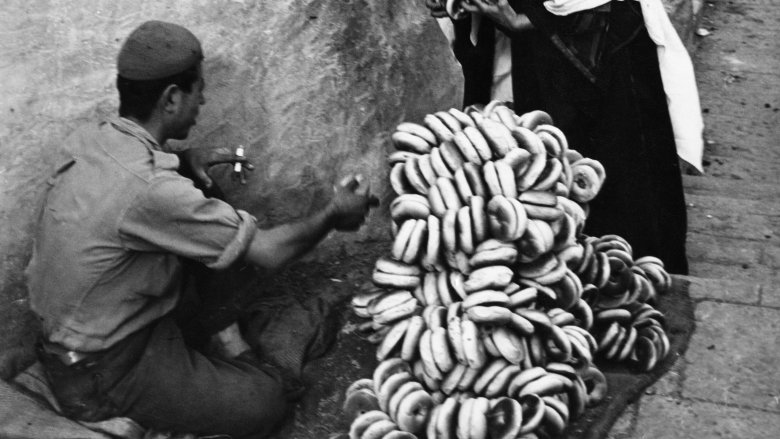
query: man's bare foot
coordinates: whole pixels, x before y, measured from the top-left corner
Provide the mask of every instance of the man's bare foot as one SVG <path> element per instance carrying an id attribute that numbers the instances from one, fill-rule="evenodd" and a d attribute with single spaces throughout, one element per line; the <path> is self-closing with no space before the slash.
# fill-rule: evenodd
<path id="1" fill-rule="evenodd" d="M 226 359 L 232 359 L 251 349 L 250 345 L 245 341 L 240 332 L 238 323 L 234 323 L 211 337 L 210 342 L 210 350 L 217 355 Z"/>

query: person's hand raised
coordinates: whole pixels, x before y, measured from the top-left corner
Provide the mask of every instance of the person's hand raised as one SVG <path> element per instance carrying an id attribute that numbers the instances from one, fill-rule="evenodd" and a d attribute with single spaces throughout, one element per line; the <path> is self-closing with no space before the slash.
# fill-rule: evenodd
<path id="1" fill-rule="evenodd" d="M 468 12 L 481 15 L 489 19 L 499 28 L 506 33 L 511 33 L 520 31 L 528 28 L 530 24 L 524 14 L 518 14 L 506 0 L 470 0 L 461 2 L 461 7 Z"/>

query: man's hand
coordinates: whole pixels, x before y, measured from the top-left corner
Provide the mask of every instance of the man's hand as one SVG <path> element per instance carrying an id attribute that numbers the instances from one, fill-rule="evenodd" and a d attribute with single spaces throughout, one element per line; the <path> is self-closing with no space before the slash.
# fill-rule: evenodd
<path id="1" fill-rule="evenodd" d="M 238 157 L 233 150 L 225 147 L 219 148 L 194 148 L 188 149 L 179 153 L 180 158 L 191 171 L 194 178 L 196 179 L 207 188 L 211 187 L 213 182 L 207 172 L 210 167 L 219 164 L 229 164 L 242 163 L 242 170 L 252 171 L 254 167 L 246 157 Z M 245 184 L 246 182 L 243 171 L 240 177 L 241 184 Z"/>
<path id="2" fill-rule="evenodd" d="M 430 11 L 431 16 L 435 18 L 440 18 L 447 17 L 448 15 L 445 8 L 446 0 L 425 0 L 426 6 Z"/>
<path id="3" fill-rule="evenodd" d="M 368 182 L 364 182 L 364 178 L 359 174 L 355 176 L 347 176 L 334 186 L 334 196 L 329 206 L 329 210 L 332 216 L 334 227 L 336 230 L 347 231 L 352 231 L 356 230 L 364 223 L 366 215 L 368 214 L 371 207 L 375 207 L 379 205 L 379 200 L 370 193 L 370 186 Z"/>
<path id="4" fill-rule="evenodd" d="M 509 4 L 507 0 L 470 0 L 462 2 L 462 8 L 471 13 L 483 15 L 489 19 L 500 29 L 505 33 L 513 33 L 532 28 L 530 22 L 524 14 L 518 14 Z"/>

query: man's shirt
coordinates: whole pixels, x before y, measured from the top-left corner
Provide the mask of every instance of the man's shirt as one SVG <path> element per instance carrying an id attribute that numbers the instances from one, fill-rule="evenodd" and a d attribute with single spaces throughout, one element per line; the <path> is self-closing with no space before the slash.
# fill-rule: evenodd
<path id="1" fill-rule="evenodd" d="M 178 174 L 178 156 L 163 151 L 147 131 L 128 119 L 119 118 L 78 130 L 64 142 L 65 159 L 49 182 L 36 233 L 32 258 L 26 272 L 32 310 L 41 318 L 45 335 L 49 341 L 59 343 L 72 350 L 89 352 L 106 348 L 171 311 L 178 301 L 181 281 L 180 256 L 196 260 L 214 269 L 224 268 L 243 256 L 257 229 L 252 216 L 219 200 L 205 197 L 192 181 Z"/>

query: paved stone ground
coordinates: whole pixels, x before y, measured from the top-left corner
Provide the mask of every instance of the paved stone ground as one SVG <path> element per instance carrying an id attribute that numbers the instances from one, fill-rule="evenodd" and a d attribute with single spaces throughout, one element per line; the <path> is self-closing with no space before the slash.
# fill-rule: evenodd
<path id="1" fill-rule="evenodd" d="M 691 266 L 691 293 L 696 303 L 696 328 L 685 356 L 636 403 L 629 407 L 610 432 L 611 439 L 670 438 L 755 438 L 776 437 L 780 427 L 780 319 L 780 199 L 780 148 L 780 44 L 777 39 L 780 5 L 778 0 L 718 0 L 704 3 L 699 24 L 710 35 L 697 37 L 693 53 L 706 129 L 705 176 L 685 176 L 689 221 L 688 249 Z"/>

